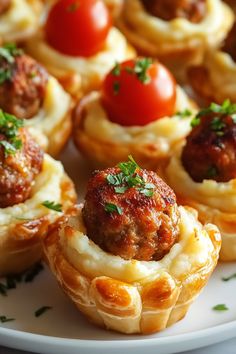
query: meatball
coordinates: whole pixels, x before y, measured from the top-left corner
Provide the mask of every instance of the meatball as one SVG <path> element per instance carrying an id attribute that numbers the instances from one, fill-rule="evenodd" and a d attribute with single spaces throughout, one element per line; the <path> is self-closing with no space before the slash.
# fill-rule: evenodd
<path id="1" fill-rule="evenodd" d="M 104 250 L 114 255 L 118 255 L 124 259 L 134 259 L 147 261 L 154 260 L 160 260 L 169 251 L 173 244 L 177 241 L 179 233 L 179 213 L 174 192 L 153 172 L 142 170 L 138 168 L 130 180 L 124 177 L 119 167 L 115 167 L 102 171 L 95 171 L 93 177 L 89 180 L 85 203 L 82 212 L 84 222 L 87 229 L 87 236 Z M 141 182 L 132 187 L 132 184 L 135 180 Z M 110 179 L 115 182 L 115 184 L 109 183 Z M 122 181 L 120 185 L 117 184 L 119 179 Z"/>
<path id="2" fill-rule="evenodd" d="M 158 17 L 166 21 L 169 21 L 176 18 L 185 18 L 194 23 L 200 22 L 203 18 L 206 11 L 206 0 L 142 0 L 142 2 L 147 11 L 151 13 L 153 16 Z"/>
<path id="3" fill-rule="evenodd" d="M 231 30 L 228 35 L 222 48 L 222 52 L 223 51 L 227 53 L 230 54 L 230 55 L 235 62 L 236 60 L 236 22 L 235 22 Z"/>
<path id="4" fill-rule="evenodd" d="M 3 142 L 9 142 L 9 139 L 3 134 L 1 134 L 1 126 L 0 129 L 0 207 L 3 208 L 17 204 L 25 201 L 30 195 L 35 176 L 42 170 L 43 152 L 25 129 L 26 128 L 20 128 L 17 138 L 21 141 L 22 146 L 13 154 L 7 154 Z"/>
<path id="5" fill-rule="evenodd" d="M 4 14 L 10 7 L 12 2 L 12 0 L 0 0 L 0 15 Z"/>
<path id="6" fill-rule="evenodd" d="M 218 182 L 226 182 L 236 177 L 236 125 L 235 118 L 227 114 L 209 112 L 199 118 L 199 124 L 195 126 L 187 138 L 187 141 L 182 153 L 182 162 L 184 167 L 194 181 L 201 182 L 205 179 L 212 179 Z"/>
<path id="7" fill-rule="evenodd" d="M 16 116 L 16 117 L 28 119 L 33 117 L 39 110 L 44 100 L 48 78 L 48 74 L 45 69 L 32 58 L 24 54 L 12 56 L 13 60 L 8 60 L 0 54 L 0 71 L 5 73 L 5 80 L 1 81 L 0 86 L 0 107 L 5 111 Z"/>

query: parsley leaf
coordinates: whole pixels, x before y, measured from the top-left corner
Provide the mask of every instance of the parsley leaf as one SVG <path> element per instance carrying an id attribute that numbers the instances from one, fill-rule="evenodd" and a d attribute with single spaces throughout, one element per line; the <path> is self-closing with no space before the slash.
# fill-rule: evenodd
<path id="1" fill-rule="evenodd" d="M 16 320 L 13 318 L 8 318 L 5 316 L 1 315 L 0 318 L 0 322 L 3 323 L 4 323 Z"/>
<path id="2" fill-rule="evenodd" d="M 193 128 L 199 125 L 201 121 L 200 119 L 201 118 L 197 116 L 193 118 L 190 124 L 192 128 Z"/>
<path id="3" fill-rule="evenodd" d="M 62 212 L 62 204 L 59 204 L 58 202 L 58 204 L 53 201 L 49 201 L 47 200 L 43 202 L 42 205 L 49 209 L 59 212 Z"/>
<path id="4" fill-rule="evenodd" d="M 191 116 L 192 114 L 192 112 L 188 109 L 187 108 L 181 111 L 176 112 L 175 115 L 179 117 L 180 118 L 187 118 Z"/>
<path id="5" fill-rule="evenodd" d="M 121 72 L 121 67 L 119 63 L 117 62 L 116 62 L 114 67 L 112 71 L 112 75 L 117 76 L 119 76 Z"/>
<path id="6" fill-rule="evenodd" d="M 9 65 L 0 69 L 0 84 L 2 84 L 6 81 L 11 79 L 14 67 L 13 66 L 13 65 L 15 61 L 15 57 L 23 54 L 23 50 L 16 47 L 17 46 L 13 43 L 8 43 L 0 47 L 0 59 L 2 59 L 8 63 Z"/>
<path id="7" fill-rule="evenodd" d="M 115 187 L 114 189 L 117 194 L 121 194 L 125 193 L 128 188 L 127 186 L 122 186 L 118 187 Z"/>
<path id="8" fill-rule="evenodd" d="M 227 306 L 224 304 L 219 304 L 215 306 L 212 308 L 214 311 L 225 311 L 229 310 Z"/>
<path id="9" fill-rule="evenodd" d="M 135 64 L 133 68 L 128 66 L 124 69 L 130 74 L 136 74 L 138 80 L 144 84 L 146 84 L 150 83 L 151 79 L 150 75 L 147 72 L 152 63 L 153 62 L 151 58 L 137 58 L 135 62 Z"/>
<path id="10" fill-rule="evenodd" d="M 116 81 L 113 83 L 113 91 L 114 95 L 117 95 L 119 93 L 120 89 L 120 82 Z"/>
<path id="11" fill-rule="evenodd" d="M 36 310 L 34 314 L 35 314 L 35 317 L 38 317 L 45 313 L 47 311 L 53 308 L 50 306 L 42 306 L 42 307 L 37 310 Z"/>
<path id="12" fill-rule="evenodd" d="M 14 116 L 10 114 L 3 112 L 0 108 L 0 133 L 4 135 L 5 135 L 8 140 L 1 140 L 0 143 L 4 148 L 5 154 L 7 156 L 11 154 L 15 154 L 17 150 L 21 149 L 22 145 L 22 141 L 18 138 L 18 134 L 19 128 L 20 128 L 24 125 L 24 121 L 20 119 L 18 119 Z"/>
<path id="13" fill-rule="evenodd" d="M 233 274 L 227 277 L 223 277 L 222 280 L 223 281 L 227 282 L 228 281 L 232 280 L 232 279 L 236 278 L 236 273 Z"/>
<path id="14" fill-rule="evenodd" d="M 106 203 L 104 208 L 106 212 L 110 213 L 115 212 L 119 214 L 120 215 L 122 215 L 123 211 L 122 208 L 121 208 L 118 206 L 112 203 Z"/>

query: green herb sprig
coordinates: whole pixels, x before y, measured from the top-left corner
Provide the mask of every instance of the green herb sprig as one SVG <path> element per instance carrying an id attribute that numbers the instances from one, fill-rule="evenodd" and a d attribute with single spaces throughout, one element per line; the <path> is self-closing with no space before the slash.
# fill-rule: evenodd
<path id="1" fill-rule="evenodd" d="M 222 281 L 226 282 L 232 280 L 232 279 L 236 279 L 236 273 L 233 274 L 227 277 L 222 277 Z"/>
<path id="2" fill-rule="evenodd" d="M 15 61 L 15 57 L 23 54 L 23 50 L 19 48 L 13 43 L 8 43 L 0 47 L 0 58 L 4 59 L 10 66 L 8 66 L 0 68 L 0 84 L 2 84 L 6 81 L 11 79 L 14 67 L 13 65 Z"/>
<path id="3" fill-rule="evenodd" d="M 35 311 L 35 317 L 39 317 L 47 311 L 53 308 L 50 306 L 43 306 L 41 307 Z"/>
<path id="4" fill-rule="evenodd" d="M 22 147 L 22 140 L 18 138 L 19 129 L 24 126 L 24 121 L 20 119 L 18 119 L 14 116 L 10 114 L 3 112 L 0 108 L 0 133 L 4 135 L 5 135 L 8 140 L 1 140 L 0 143 L 4 148 L 4 151 L 6 156 L 14 154 Z"/>
<path id="5" fill-rule="evenodd" d="M 62 212 L 62 204 L 57 203 L 53 201 L 51 201 L 47 200 L 43 202 L 42 205 L 49 209 L 53 210 L 57 212 Z"/>
<path id="6" fill-rule="evenodd" d="M 178 111 L 174 114 L 180 118 L 184 119 L 185 118 L 189 118 L 192 114 L 192 112 L 187 108 L 181 111 Z"/>
<path id="7" fill-rule="evenodd" d="M 230 309 L 224 304 L 217 304 L 219 305 L 215 305 L 212 309 L 215 311 L 227 311 Z"/>
<path id="8" fill-rule="evenodd" d="M 106 212 L 111 213 L 115 212 L 119 214 L 120 215 L 122 215 L 123 211 L 121 207 L 117 206 L 116 204 L 110 203 L 106 203 L 104 208 Z"/>

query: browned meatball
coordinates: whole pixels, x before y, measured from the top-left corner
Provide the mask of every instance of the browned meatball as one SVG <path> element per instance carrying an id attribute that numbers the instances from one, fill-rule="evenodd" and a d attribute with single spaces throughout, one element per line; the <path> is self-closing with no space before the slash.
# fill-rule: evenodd
<path id="1" fill-rule="evenodd" d="M 8 60 L 0 53 L 0 73 L 4 73 L 0 77 L 5 75 L 0 84 L 0 107 L 7 112 L 13 114 L 19 118 L 23 118 L 27 119 L 33 117 L 39 110 L 42 105 L 45 95 L 48 78 L 48 74 L 44 68 L 32 58 L 24 54 L 12 56 L 12 60 Z"/>
<path id="2" fill-rule="evenodd" d="M 193 129 L 187 138 L 187 141 L 182 153 L 182 163 L 185 168 L 194 181 L 201 182 L 205 179 L 212 179 L 218 182 L 226 182 L 236 177 L 236 125 L 235 118 L 227 114 L 224 114 L 211 112 L 199 118 L 199 124 L 195 127 Z"/>
<path id="3" fill-rule="evenodd" d="M 235 22 L 231 30 L 228 35 L 222 48 L 222 52 L 223 51 L 227 53 L 230 54 L 234 61 L 236 61 L 236 22 Z"/>
<path id="4" fill-rule="evenodd" d="M 5 13 L 10 7 L 12 2 L 12 0 L 0 0 L 0 15 Z"/>
<path id="5" fill-rule="evenodd" d="M 95 171 L 94 175 L 89 181 L 88 188 L 82 213 L 87 230 L 88 237 L 91 239 L 104 250 L 113 254 L 118 255 L 125 259 L 150 260 L 159 260 L 167 253 L 178 238 L 179 230 L 178 226 L 179 220 L 179 212 L 177 207 L 175 193 L 154 172 L 138 169 L 136 171 L 128 182 L 123 181 L 120 185 L 116 182 L 113 184 L 109 183 L 108 178 L 112 180 L 122 179 L 122 173 L 119 167 L 115 167 L 102 171 Z M 134 186 L 128 187 L 133 184 L 132 179 L 143 181 Z"/>
<path id="6" fill-rule="evenodd" d="M 158 17 L 166 21 L 169 21 L 176 18 L 185 18 L 194 23 L 200 22 L 203 18 L 205 14 L 206 10 L 206 0 L 142 0 L 142 2 L 148 12 L 150 12 L 153 16 Z"/>
<path id="7" fill-rule="evenodd" d="M 9 142 L 10 140 L 3 134 L 1 134 L 1 125 L 0 128 L 0 207 L 3 208 L 23 202 L 30 196 L 31 190 L 34 183 L 35 176 L 42 170 L 43 154 L 41 149 L 31 137 L 25 128 L 20 128 L 17 137 L 18 141 L 20 140 L 22 145 L 21 148 L 17 149 L 15 153 L 8 154 L 2 142 Z"/>

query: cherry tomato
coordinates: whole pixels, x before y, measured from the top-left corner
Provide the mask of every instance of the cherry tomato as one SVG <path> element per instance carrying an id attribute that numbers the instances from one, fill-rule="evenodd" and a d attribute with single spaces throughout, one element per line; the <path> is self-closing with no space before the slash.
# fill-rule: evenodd
<path id="1" fill-rule="evenodd" d="M 139 58 L 127 61 L 116 65 L 110 73 L 106 77 L 103 83 L 102 92 L 102 102 L 104 107 L 108 114 L 110 120 L 124 126 L 145 125 L 149 123 L 165 116 L 170 116 L 175 113 L 176 91 L 176 83 L 171 73 L 161 64 L 157 62 L 153 62 L 147 58 Z"/>
<path id="2" fill-rule="evenodd" d="M 45 27 L 46 39 L 50 45 L 60 52 L 67 55 L 74 56 L 82 56 L 86 57 L 94 55 L 101 50 L 104 44 L 111 26 L 111 19 L 107 9 L 103 2 L 100 0 L 58 0 L 49 13 Z"/>

